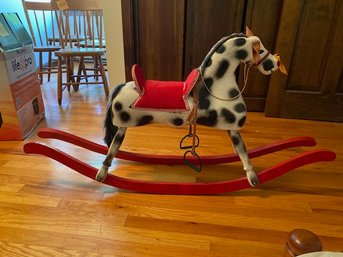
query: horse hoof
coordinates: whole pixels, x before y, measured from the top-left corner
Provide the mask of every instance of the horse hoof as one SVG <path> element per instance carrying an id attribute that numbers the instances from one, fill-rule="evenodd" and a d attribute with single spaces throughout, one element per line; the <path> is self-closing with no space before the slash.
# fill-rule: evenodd
<path id="1" fill-rule="evenodd" d="M 100 182 L 104 182 L 107 176 L 107 170 L 105 170 L 102 168 L 100 169 L 99 169 L 96 175 L 95 179 Z"/>
<path id="2" fill-rule="evenodd" d="M 249 184 L 253 187 L 257 187 L 259 185 L 259 181 L 258 176 L 254 173 L 250 173 L 249 175 L 248 173 L 248 178 Z"/>
<path id="3" fill-rule="evenodd" d="M 104 182 L 107 176 L 107 174 L 102 174 L 98 172 L 95 178 L 98 182 Z"/>

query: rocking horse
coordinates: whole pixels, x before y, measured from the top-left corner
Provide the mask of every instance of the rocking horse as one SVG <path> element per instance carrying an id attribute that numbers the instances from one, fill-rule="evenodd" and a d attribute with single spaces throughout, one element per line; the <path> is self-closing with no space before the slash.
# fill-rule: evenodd
<path id="1" fill-rule="evenodd" d="M 102 165 L 98 170 L 58 150 L 39 143 L 29 143 L 24 146 L 25 153 L 33 153 L 42 154 L 58 161 L 79 172 L 84 175 L 103 183 L 129 190 L 151 193 L 182 194 L 215 194 L 253 187 L 279 176 L 291 170 L 309 163 L 320 161 L 331 161 L 335 159 L 335 152 L 320 150 L 304 153 L 289 160 L 256 174 L 249 159 L 291 147 L 315 145 L 315 139 L 308 137 L 301 137 L 282 141 L 252 150 L 247 151 L 243 140 L 239 132 L 245 123 L 247 111 L 242 95 L 247 81 L 249 69 L 254 65 L 263 75 L 268 75 L 277 70 L 287 74 L 278 54 L 273 55 L 264 47 L 259 38 L 248 29 L 245 34 L 233 34 L 218 41 L 212 48 L 198 68 L 193 70 L 184 82 L 146 80 L 139 66 L 135 64 L 132 69 L 133 81 L 118 85 L 113 91 L 108 106 L 104 124 L 105 130 L 104 140 L 109 148 L 65 132 L 46 128 L 38 132 L 39 137 L 59 139 L 85 148 L 106 155 Z M 246 176 L 235 180 L 209 183 L 184 183 L 139 181 L 119 177 L 113 174 L 108 174 L 113 158 L 157 164 L 179 165 L 185 163 L 199 173 L 203 165 L 226 163 L 241 160 Z M 124 139 L 127 128 L 146 125 L 150 123 L 161 123 L 173 126 L 189 126 L 189 133 L 181 140 L 180 148 L 187 150 L 183 157 L 163 155 L 153 155 L 124 152 L 119 150 Z M 199 157 L 195 150 L 199 145 L 199 139 L 195 132 L 197 124 L 227 131 L 232 141 L 236 154 Z M 244 88 L 240 91 L 236 81 L 235 72 L 242 61 L 244 65 Z M 192 145 L 188 146 L 183 145 L 184 138 L 192 138 Z"/>

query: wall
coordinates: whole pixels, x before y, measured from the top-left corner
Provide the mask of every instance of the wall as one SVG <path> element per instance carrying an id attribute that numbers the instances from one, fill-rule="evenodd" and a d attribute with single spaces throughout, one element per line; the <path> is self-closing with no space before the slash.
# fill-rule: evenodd
<path id="1" fill-rule="evenodd" d="M 121 0 L 101 0 L 104 12 L 104 21 L 105 29 L 106 45 L 107 55 L 108 69 L 108 73 L 109 85 L 110 89 L 116 86 L 117 84 L 125 82 L 125 74 L 124 55 L 123 34 L 122 23 Z"/>

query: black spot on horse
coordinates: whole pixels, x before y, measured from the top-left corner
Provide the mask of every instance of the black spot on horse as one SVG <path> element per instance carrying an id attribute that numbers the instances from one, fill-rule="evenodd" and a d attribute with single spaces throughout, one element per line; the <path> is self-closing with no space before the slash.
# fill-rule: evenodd
<path id="1" fill-rule="evenodd" d="M 274 65 L 272 61 L 271 60 L 267 60 L 263 62 L 263 68 L 265 71 L 269 71 L 274 68 Z"/>
<path id="2" fill-rule="evenodd" d="M 124 111 L 122 112 L 120 112 L 120 117 L 121 121 L 125 122 L 129 121 L 131 117 L 130 118 L 130 114 Z"/>
<path id="3" fill-rule="evenodd" d="M 209 99 L 207 99 L 209 95 L 210 95 L 208 91 L 205 87 L 206 86 L 202 86 L 201 88 L 200 86 L 199 93 L 199 108 L 202 109 L 208 109 L 210 104 L 210 103 Z M 209 89 L 212 87 L 208 86 Z"/>
<path id="4" fill-rule="evenodd" d="M 239 104 L 235 105 L 234 110 L 235 108 L 235 111 L 239 113 L 247 111 L 246 110 L 246 106 L 242 103 L 237 103 Z"/>
<path id="5" fill-rule="evenodd" d="M 215 126 L 217 123 L 217 112 L 214 110 L 212 110 L 210 111 L 208 116 L 202 116 L 197 119 L 197 123 L 208 126 Z"/>
<path id="6" fill-rule="evenodd" d="M 231 98 L 234 98 L 238 96 L 240 93 L 237 89 L 230 89 L 228 95 L 229 93 L 229 97 Z"/>
<path id="7" fill-rule="evenodd" d="M 234 123 L 236 121 L 236 117 L 235 117 L 234 113 L 233 113 L 229 110 L 225 108 L 224 107 L 221 111 L 221 114 L 225 119 L 228 123 Z"/>
<path id="8" fill-rule="evenodd" d="M 200 98 L 199 103 L 199 109 L 208 109 L 210 105 L 210 100 L 206 98 Z"/>
<path id="9" fill-rule="evenodd" d="M 234 136 L 231 136 L 232 141 L 235 146 L 239 145 L 240 141 L 240 138 L 238 136 L 232 135 Z"/>
<path id="10" fill-rule="evenodd" d="M 225 47 L 226 46 L 222 45 L 217 49 L 216 48 L 216 52 L 219 53 L 223 53 L 225 51 Z"/>
<path id="11" fill-rule="evenodd" d="M 114 106 L 115 110 L 117 111 L 121 111 L 123 106 L 122 105 L 120 102 L 116 102 Z"/>
<path id="12" fill-rule="evenodd" d="M 203 86 L 201 88 L 200 86 L 199 93 L 199 99 L 205 98 L 209 96 L 210 94 L 206 88 L 207 87 Z M 211 89 L 211 86 L 207 85 L 208 88 Z"/>
<path id="13" fill-rule="evenodd" d="M 222 77 L 223 77 L 223 76 L 226 72 L 229 66 L 229 62 L 228 61 L 224 59 L 224 60 L 221 61 L 215 75 L 218 79 Z"/>
<path id="14" fill-rule="evenodd" d="M 211 87 L 213 83 L 213 79 L 210 77 L 208 77 L 204 79 L 204 82 L 209 89 Z"/>
<path id="15" fill-rule="evenodd" d="M 207 67 L 211 66 L 212 62 L 212 60 L 210 57 L 205 63 L 205 67 Z"/>
<path id="16" fill-rule="evenodd" d="M 236 58 L 240 60 L 244 60 L 248 55 L 247 51 L 242 49 L 240 51 L 239 49 L 236 53 Z"/>
<path id="17" fill-rule="evenodd" d="M 145 125 L 149 123 L 153 120 L 153 116 L 149 115 L 146 115 L 142 117 L 138 120 L 137 126 L 140 126 Z"/>
<path id="18" fill-rule="evenodd" d="M 238 122 L 238 126 L 241 127 L 245 124 L 246 118 L 246 116 L 242 117 Z"/>
<path id="19" fill-rule="evenodd" d="M 180 118 L 176 118 L 173 120 L 173 124 L 176 126 L 180 126 L 183 125 L 183 120 Z"/>
<path id="20" fill-rule="evenodd" d="M 234 42 L 236 46 L 242 46 L 246 43 L 246 39 L 244 38 L 237 38 L 237 40 L 236 38 Z"/>

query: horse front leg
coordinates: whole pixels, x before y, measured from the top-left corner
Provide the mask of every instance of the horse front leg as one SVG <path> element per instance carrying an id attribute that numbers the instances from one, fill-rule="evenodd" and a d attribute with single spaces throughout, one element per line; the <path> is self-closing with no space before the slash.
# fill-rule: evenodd
<path id="1" fill-rule="evenodd" d="M 96 175 L 96 180 L 100 182 L 102 182 L 106 179 L 108 172 L 108 171 L 112 163 L 112 161 L 114 157 L 118 151 L 124 139 L 126 131 L 126 128 L 122 127 L 117 129 L 118 130 L 115 135 L 108 150 L 108 152 L 105 159 L 102 164 L 101 168 L 98 171 Z"/>
<path id="2" fill-rule="evenodd" d="M 255 187 L 259 185 L 259 180 L 256 174 L 252 165 L 251 165 L 249 157 L 243 140 L 239 132 L 237 131 L 228 131 L 236 152 L 239 156 L 240 159 L 242 163 L 247 176 L 247 178 L 249 182 L 252 187 Z"/>

